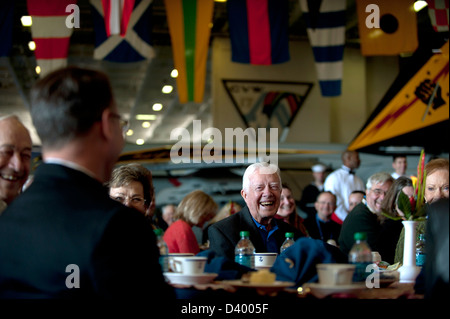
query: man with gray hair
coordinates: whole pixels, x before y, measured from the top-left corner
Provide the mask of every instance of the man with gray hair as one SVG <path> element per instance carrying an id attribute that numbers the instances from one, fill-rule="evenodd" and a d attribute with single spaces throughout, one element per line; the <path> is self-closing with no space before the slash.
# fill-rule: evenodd
<path id="1" fill-rule="evenodd" d="M 29 175 L 30 171 L 32 147 L 32 141 L 29 132 L 16 115 L 10 115 L 2 116 L 0 113 L 0 214 L 20 193 Z"/>
<path id="2" fill-rule="evenodd" d="M 388 172 L 379 172 L 370 176 L 366 184 L 366 198 L 351 211 L 343 223 L 339 239 L 339 245 L 341 250 L 344 254 L 348 254 L 354 243 L 354 234 L 357 232 L 367 232 L 367 241 L 372 250 L 381 252 L 382 248 L 378 245 L 381 240 L 384 240 L 382 234 L 385 229 L 383 224 L 384 220 L 382 213 L 381 205 L 386 194 L 394 181 L 393 177 Z"/>
<path id="3" fill-rule="evenodd" d="M 254 163 L 247 168 L 243 176 L 243 181 L 241 193 L 246 205 L 241 211 L 213 224 L 209 228 L 208 234 L 210 242 L 210 248 L 219 256 L 224 256 L 234 261 L 234 250 L 236 245 L 240 239 L 240 231 L 249 231 L 250 235 L 250 239 L 255 247 L 255 252 L 280 252 L 280 248 L 285 239 L 285 232 L 294 232 L 294 240 L 304 235 L 299 230 L 288 224 L 280 220 L 275 219 L 274 216 L 277 212 L 280 205 L 280 200 L 282 188 L 281 178 L 279 169 L 275 164 L 259 163 Z"/>

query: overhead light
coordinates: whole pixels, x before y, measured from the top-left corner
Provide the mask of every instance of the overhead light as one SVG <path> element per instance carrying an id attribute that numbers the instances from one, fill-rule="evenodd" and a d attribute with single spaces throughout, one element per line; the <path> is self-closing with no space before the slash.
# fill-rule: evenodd
<path id="1" fill-rule="evenodd" d="M 32 20 L 31 16 L 22 16 L 20 20 L 21 20 L 22 26 L 26 27 L 30 27 L 32 24 Z"/>
<path id="2" fill-rule="evenodd" d="M 36 48 L 36 43 L 34 41 L 30 41 L 28 42 L 28 46 L 30 50 L 30 51 L 34 51 Z"/>
<path id="3" fill-rule="evenodd" d="M 178 76 L 178 70 L 177 69 L 173 69 L 171 72 L 171 74 L 170 74 L 172 78 L 177 78 Z"/>
<path id="4" fill-rule="evenodd" d="M 162 89 L 162 93 L 167 94 L 171 93 L 173 90 L 173 86 L 169 85 L 164 85 Z"/>
<path id="5" fill-rule="evenodd" d="M 228 1 L 226 0 L 213 0 L 216 2 L 222 2 L 223 3 Z"/>
<path id="6" fill-rule="evenodd" d="M 415 13 L 416 12 L 418 12 L 428 5 L 428 3 L 427 2 L 422 0 L 417 0 L 419 1 L 415 1 L 414 6 Z"/>
<path id="7" fill-rule="evenodd" d="M 145 121 L 152 120 L 156 120 L 156 115 L 152 114 L 137 114 L 135 118 L 137 119 L 135 120 L 141 120 Z"/>
<path id="8" fill-rule="evenodd" d="M 152 107 L 153 111 L 160 111 L 163 107 L 164 106 L 160 103 L 154 103 Z"/>
<path id="9" fill-rule="evenodd" d="M 149 128 L 151 125 L 151 123 L 147 121 L 145 121 L 142 123 L 142 127 L 145 128 Z"/>
<path id="10" fill-rule="evenodd" d="M 143 145 L 145 143 L 144 139 L 137 139 L 136 142 L 137 145 Z"/>

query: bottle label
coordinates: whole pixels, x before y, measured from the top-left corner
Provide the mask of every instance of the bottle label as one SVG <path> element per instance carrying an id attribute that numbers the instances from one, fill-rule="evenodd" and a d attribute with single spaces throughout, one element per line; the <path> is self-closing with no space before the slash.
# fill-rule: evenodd
<path id="1" fill-rule="evenodd" d="M 168 260 L 168 256 L 160 256 L 159 258 L 159 262 L 161 266 L 163 272 L 167 272 L 169 271 Z"/>
<path id="2" fill-rule="evenodd" d="M 356 265 L 355 270 L 353 277 L 353 281 L 356 282 L 365 282 L 367 277 L 370 273 L 366 271 L 367 266 L 373 264 L 370 262 L 360 262 L 356 263 L 353 263 Z"/>
<path id="3" fill-rule="evenodd" d="M 254 268 L 254 259 L 253 255 L 247 255 L 241 254 L 235 256 L 235 262 L 242 265 L 250 268 Z"/>
<path id="4" fill-rule="evenodd" d="M 425 263 L 425 254 L 419 253 L 417 254 L 416 255 L 416 266 L 423 267 Z"/>

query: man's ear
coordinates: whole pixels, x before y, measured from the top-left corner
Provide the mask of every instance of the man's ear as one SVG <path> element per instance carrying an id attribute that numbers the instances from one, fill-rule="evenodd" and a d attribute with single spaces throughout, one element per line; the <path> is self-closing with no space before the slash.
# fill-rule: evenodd
<path id="1" fill-rule="evenodd" d="M 113 133 L 114 128 L 113 125 L 114 124 L 112 120 L 111 122 L 111 112 L 108 108 L 103 111 L 101 119 L 101 132 L 105 139 L 109 139 L 113 138 L 114 134 Z"/>
<path id="2" fill-rule="evenodd" d="M 242 196 L 244 200 L 246 200 L 247 194 L 243 188 L 241 191 L 241 196 Z"/>

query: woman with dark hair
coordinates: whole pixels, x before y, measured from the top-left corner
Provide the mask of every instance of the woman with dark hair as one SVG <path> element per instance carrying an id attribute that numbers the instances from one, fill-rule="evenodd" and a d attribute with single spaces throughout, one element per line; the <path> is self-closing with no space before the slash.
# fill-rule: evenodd
<path id="1" fill-rule="evenodd" d="M 308 233 L 305 226 L 304 227 L 303 219 L 299 216 L 297 212 L 295 200 L 293 197 L 291 188 L 286 184 L 282 182 L 282 191 L 280 199 L 280 206 L 275 216 L 276 219 L 281 219 L 285 222 L 293 226 L 298 229 L 302 232 L 304 236 L 308 236 Z"/>
<path id="2" fill-rule="evenodd" d="M 151 172 L 146 168 L 140 164 L 136 163 L 130 163 L 117 167 L 113 170 L 111 179 L 105 184 L 109 189 L 109 193 L 111 198 L 125 205 L 136 209 L 151 219 L 153 214 L 154 202 L 154 190 Z"/>

